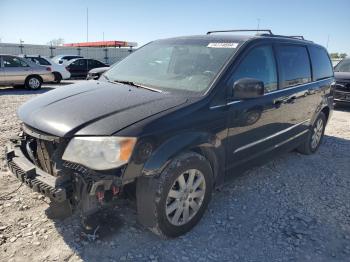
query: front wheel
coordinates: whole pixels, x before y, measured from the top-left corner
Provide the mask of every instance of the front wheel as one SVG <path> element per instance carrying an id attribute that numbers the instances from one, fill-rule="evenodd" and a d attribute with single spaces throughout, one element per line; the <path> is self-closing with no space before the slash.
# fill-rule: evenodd
<path id="1" fill-rule="evenodd" d="M 139 219 L 142 224 L 146 224 L 142 220 L 144 216 L 139 212 L 147 212 L 148 220 L 152 220 L 151 225 L 147 225 L 152 231 L 161 236 L 166 237 L 177 237 L 191 230 L 199 221 L 203 215 L 211 198 L 213 183 L 213 176 L 211 167 L 209 163 L 203 156 L 196 153 L 188 152 L 174 159 L 166 169 L 162 172 L 158 178 L 145 178 L 139 180 L 136 188 L 149 196 L 144 197 L 137 191 L 137 197 L 143 197 L 137 200 L 138 204 Z M 143 210 L 139 205 L 147 208 Z M 144 181 L 150 179 L 148 182 Z"/>
<path id="2" fill-rule="evenodd" d="M 26 79 L 25 83 L 25 87 L 28 89 L 32 90 L 36 90 L 40 89 L 42 84 L 42 80 L 39 77 L 35 76 L 30 76 Z"/>
<path id="3" fill-rule="evenodd" d="M 324 134 L 326 123 L 326 117 L 324 113 L 320 111 L 319 115 L 313 125 L 313 126 L 310 127 L 310 131 L 306 139 L 297 149 L 300 153 L 308 155 L 311 154 L 315 153 L 319 147 L 322 141 Z"/>

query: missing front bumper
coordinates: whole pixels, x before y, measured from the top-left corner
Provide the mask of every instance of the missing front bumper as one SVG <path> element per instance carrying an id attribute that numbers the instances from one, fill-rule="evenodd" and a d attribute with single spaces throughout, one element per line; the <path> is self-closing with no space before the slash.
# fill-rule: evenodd
<path id="1" fill-rule="evenodd" d="M 21 150 L 20 145 L 13 143 L 8 143 L 6 146 L 6 156 L 7 164 L 13 175 L 17 176 L 17 179 L 24 183 L 34 191 L 42 194 L 58 202 L 64 202 L 67 198 L 67 189 L 62 185 L 60 183 L 59 179 L 41 170 L 28 160 Z"/>

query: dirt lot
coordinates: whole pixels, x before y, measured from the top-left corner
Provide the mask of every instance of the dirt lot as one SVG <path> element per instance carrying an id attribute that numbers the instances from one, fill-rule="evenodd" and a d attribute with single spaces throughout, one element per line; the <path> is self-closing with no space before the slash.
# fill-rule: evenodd
<path id="1" fill-rule="evenodd" d="M 14 194 L 3 196 L 19 187 L 20 183 L 10 175 L 5 166 L 1 162 L 0 181 L 0 261 L 166 261 L 331 261 L 350 261 L 350 107 L 336 109 L 327 128 L 324 142 L 317 154 L 310 156 L 304 156 L 294 152 L 283 155 L 266 165 L 249 171 L 243 176 L 238 177 L 214 195 L 208 211 L 197 227 L 185 236 L 173 240 L 163 241 L 137 224 L 134 210 L 127 202 L 106 213 L 95 238 L 82 234 L 78 219 L 73 217 L 63 221 L 58 221 L 47 218 L 46 213 L 48 200 L 22 186 Z M 48 91 L 54 86 L 49 86 L 39 92 L 35 92 L 5 88 L 0 89 L 0 156 L 3 163 L 4 142 L 19 130 L 19 122 L 16 117 L 16 110 L 20 104 L 40 93 Z"/>

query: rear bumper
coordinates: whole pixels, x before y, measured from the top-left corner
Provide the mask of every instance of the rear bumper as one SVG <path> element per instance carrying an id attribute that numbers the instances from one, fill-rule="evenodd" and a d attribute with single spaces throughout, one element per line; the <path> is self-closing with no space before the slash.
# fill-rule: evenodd
<path id="1" fill-rule="evenodd" d="M 58 179 L 55 177 L 43 171 L 30 162 L 23 153 L 19 145 L 15 143 L 11 142 L 6 145 L 6 158 L 7 164 L 13 175 L 17 176 L 17 179 L 24 183 L 34 191 L 42 194 L 49 197 L 54 200 L 58 202 L 64 202 L 67 198 L 67 193 L 66 189 L 58 184 Z"/>
<path id="2" fill-rule="evenodd" d="M 63 79 L 69 79 L 71 76 L 70 72 L 66 70 L 62 71 L 59 71 L 60 74 L 61 72 L 62 78 Z"/>

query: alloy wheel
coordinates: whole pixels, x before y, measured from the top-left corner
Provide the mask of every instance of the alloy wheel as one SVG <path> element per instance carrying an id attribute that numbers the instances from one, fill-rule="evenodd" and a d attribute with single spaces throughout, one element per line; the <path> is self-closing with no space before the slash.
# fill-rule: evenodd
<path id="1" fill-rule="evenodd" d="M 320 142 L 322 136 L 323 130 L 323 125 L 324 127 L 323 121 L 322 119 L 318 119 L 318 120 L 315 126 L 314 125 L 313 133 L 311 141 L 311 146 L 314 150 L 317 147 Z"/>
<path id="2" fill-rule="evenodd" d="M 40 84 L 40 81 L 36 78 L 32 78 L 28 80 L 30 81 L 28 82 L 31 89 L 35 89 L 39 88 Z"/>
<path id="3" fill-rule="evenodd" d="M 196 169 L 191 169 L 182 173 L 175 181 L 169 191 L 167 196 L 166 203 L 166 215 L 168 220 L 172 225 L 179 226 L 183 225 L 189 222 L 197 213 L 202 205 L 206 190 L 206 185 L 205 178 L 202 172 Z"/>

